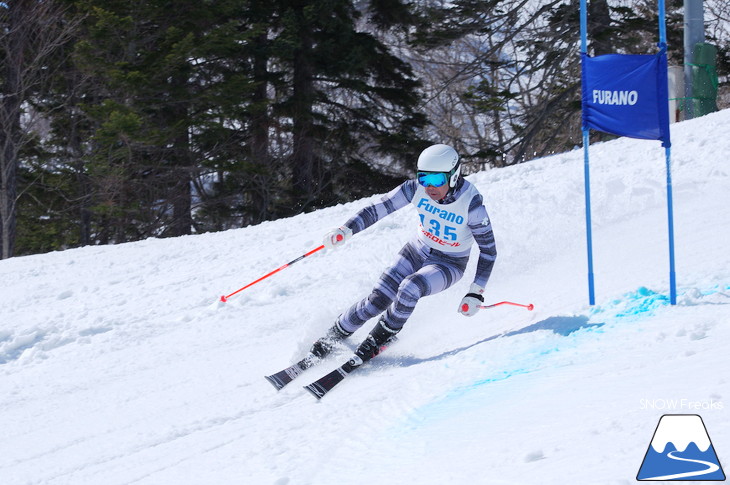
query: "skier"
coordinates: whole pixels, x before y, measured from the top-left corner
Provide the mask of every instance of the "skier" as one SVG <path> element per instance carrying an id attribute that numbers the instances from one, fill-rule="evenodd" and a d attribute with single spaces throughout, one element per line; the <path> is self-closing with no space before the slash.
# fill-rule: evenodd
<path id="1" fill-rule="evenodd" d="M 482 197 L 476 187 L 460 176 L 460 163 L 458 153 L 449 145 L 437 144 L 426 149 L 420 154 L 417 165 L 417 178 L 405 182 L 383 197 L 380 202 L 369 206 L 358 212 L 342 226 L 326 233 L 323 244 L 329 249 L 340 247 L 352 236 L 372 225 L 382 218 L 412 203 L 417 210 L 420 220 L 416 236 L 401 249 L 395 263 L 383 273 L 370 295 L 353 305 L 337 319 L 326 335 L 315 342 L 310 351 L 314 356 L 322 358 L 329 354 L 336 344 L 351 335 L 368 320 L 383 313 L 377 324 L 356 350 L 353 363 L 358 366 L 374 357 L 403 327 L 421 297 L 441 292 L 460 280 L 466 268 L 472 244 L 475 240 L 479 248 L 479 258 L 474 279 L 469 291 L 460 302 L 457 311 L 467 316 L 475 315 L 484 299 L 482 295 L 496 258 L 496 248 L 491 225 Z"/>

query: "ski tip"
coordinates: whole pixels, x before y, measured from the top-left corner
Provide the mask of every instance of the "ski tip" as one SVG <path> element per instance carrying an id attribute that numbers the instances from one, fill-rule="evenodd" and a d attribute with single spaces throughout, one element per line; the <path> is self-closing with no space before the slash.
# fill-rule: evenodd
<path id="1" fill-rule="evenodd" d="M 318 401 L 325 395 L 325 392 L 318 387 L 313 384 L 308 385 L 302 387 L 306 390 L 312 394 Z"/>
<path id="2" fill-rule="evenodd" d="M 224 303 L 228 301 L 227 297 L 224 295 L 222 295 L 220 299 L 220 301 Z"/>
<path id="3" fill-rule="evenodd" d="M 278 392 L 280 390 L 286 385 L 283 383 L 278 379 L 274 376 L 270 376 L 264 376 L 266 380 L 270 383 L 275 387 Z"/>

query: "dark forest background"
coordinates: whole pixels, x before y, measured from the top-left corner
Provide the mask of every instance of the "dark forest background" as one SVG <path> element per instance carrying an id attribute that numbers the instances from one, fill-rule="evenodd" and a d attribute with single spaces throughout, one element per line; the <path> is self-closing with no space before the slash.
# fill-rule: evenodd
<path id="1" fill-rule="evenodd" d="M 419 152 L 432 143 L 449 143 L 460 152 L 466 173 L 511 165 L 581 146 L 579 28 L 579 0 L 459 0 L 455 1 L 349 0 L 0 0 L 0 258 L 77 247 L 224 230 L 280 218 L 386 191 L 411 175 Z M 589 54 L 657 52 L 658 35 L 655 0 L 589 2 Z M 705 1 L 706 40 L 718 46 L 719 106 L 726 107 L 730 67 L 730 7 L 725 0 Z M 683 64 L 682 0 L 668 0 L 667 15 L 670 66 Z"/>

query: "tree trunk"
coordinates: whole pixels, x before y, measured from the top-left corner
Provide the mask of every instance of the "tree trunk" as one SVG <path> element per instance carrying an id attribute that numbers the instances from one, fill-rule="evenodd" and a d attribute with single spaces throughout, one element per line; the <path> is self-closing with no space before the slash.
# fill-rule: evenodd
<path id="1" fill-rule="evenodd" d="M 191 235 L 193 222 L 192 217 L 192 163 L 190 151 L 190 142 L 186 125 L 173 141 L 173 159 L 172 175 L 173 179 L 172 200 L 173 211 L 172 232 L 173 236 Z M 187 103 L 181 103 L 180 113 L 181 119 L 187 119 Z"/>
<path id="2" fill-rule="evenodd" d="M 254 190 L 253 195 L 254 214 L 252 222 L 257 223 L 267 219 L 269 215 L 270 196 L 269 191 L 269 176 L 271 162 L 269 152 L 269 132 L 271 123 L 268 113 L 269 100 L 268 95 L 268 57 L 265 53 L 268 40 L 267 33 L 263 33 L 254 40 L 259 52 L 253 63 L 253 72 L 254 80 L 257 84 L 252 99 L 252 112 L 251 149 L 252 163 L 260 167 L 253 177 Z"/>
<path id="3" fill-rule="evenodd" d="M 614 53 L 614 49 L 612 39 L 611 21 L 610 12 L 607 0 L 591 0 L 588 5 L 588 29 L 589 35 L 593 49 L 593 55 L 597 56 Z"/>
<path id="4" fill-rule="evenodd" d="M 293 71 L 293 128 L 292 181 L 293 196 L 298 209 L 303 209 L 313 201 L 315 192 L 314 183 L 315 148 L 313 109 L 315 95 L 311 54 L 313 43 L 311 30 L 304 17 L 303 11 L 300 11 L 299 47 L 295 53 Z"/>
<path id="5" fill-rule="evenodd" d="M 191 235 L 193 222 L 192 217 L 192 176 L 193 166 L 190 148 L 189 128 L 190 108 L 188 88 L 189 74 L 183 67 L 180 72 L 173 75 L 171 89 L 172 93 L 183 93 L 183 99 L 173 106 L 171 110 L 171 119 L 167 120 L 171 125 L 178 124 L 173 135 L 173 141 L 171 166 L 172 186 L 172 199 L 173 217 L 171 231 L 173 236 Z"/>
<path id="6" fill-rule="evenodd" d="M 18 156 L 22 94 L 22 71 L 24 67 L 24 46 L 31 40 L 27 38 L 28 13 L 32 10 L 31 0 L 20 0 L 12 3 L 7 16 L 7 24 L 2 26 L 4 58 L 2 69 L 2 79 L 0 109 L 1 122 L 0 135 L 0 260 L 14 256 L 16 229 L 16 209 Z"/>
<path id="7" fill-rule="evenodd" d="M 176 184 L 174 188 L 173 199 L 173 211 L 172 236 L 190 235 L 192 231 L 192 196 L 191 185 L 192 181 L 189 169 L 181 166 L 174 169 Z"/>
<path id="8" fill-rule="evenodd" d="M 15 149 L 14 135 L 17 131 L 13 125 L 19 124 L 19 117 L 3 116 L 3 126 L 0 141 L 2 145 L 2 152 L 0 156 L 0 229 L 1 244 L 0 251 L 0 260 L 12 257 L 14 253 L 16 226 L 17 173 L 17 153 Z M 6 97 L 3 101 L 4 116 L 6 113 L 8 101 Z"/>

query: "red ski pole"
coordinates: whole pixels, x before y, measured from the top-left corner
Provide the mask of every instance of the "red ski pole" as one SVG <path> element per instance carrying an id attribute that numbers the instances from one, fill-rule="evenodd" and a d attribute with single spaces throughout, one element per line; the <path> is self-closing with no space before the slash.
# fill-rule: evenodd
<path id="1" fill-rule="evenodd" d="M 326 246 L 322 245 L 295 259 L 274 270 L 252 282 L 228 295 L 221 296 L 220 301 L 227 302 L 229 298 L 246 289 L 282 270 L 307 257 L 325 248 Z"/>
<path id="2" fill-rule="evenodd" d="M 510 305 L 517 306 L 525 308 L 530 311 L 534 310 L 534 305 L 532 304 L 526 304 L 528 305 L 507 301 L 503 301 L 498 303 L 487 305 L 481 305 L 477 308 L 484 309 L 486 309 L 495 307 L 501 305 Z"/>

